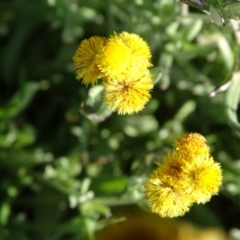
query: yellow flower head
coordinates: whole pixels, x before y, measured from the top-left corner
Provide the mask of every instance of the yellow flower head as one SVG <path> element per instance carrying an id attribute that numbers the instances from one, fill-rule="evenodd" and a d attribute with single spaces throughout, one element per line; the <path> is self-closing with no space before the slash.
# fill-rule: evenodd
<path id="1" fill-rule="evenodd" d="M 98 65 L 98 66 L 104 77 L 113 78 L 117 78 L 121 77 L 124 72 L 128 69 L 131 63 L 131 57 L 130 59 L 131 54 L 130 49 L 125 45 L 121 39 L 115 38 L 110 38 L 107 43 L 105 47 L 97 54 L 96 58 Z"/>
<path id="2" fill-rule="evenodd" d="M 119 33 L 121 34 L 114 33 L 114 35 L 109 38 L 107 43 L 105 47 L 96 55 L 98 66 L 105 78 L 120 78 L 128 72 L 137 71 L 141 71 L 145 70 L 152 65 L 150 61 L 151 55 L 150 49 L 145 41 L 136 34 L 132 34 L 125 32 Z"/>
<path id="3" fill-rule="evenodd" d="M 79 45 L 73 57 L 73 61 L 74 65 L 77 70 L 76 75 L 77 75 L 77 79 L 83 79 L 83 83 L 87 85 L 90 84 L 94 85 L 97 81 L 97 79 L 101 77 L 101 73 L 97 65 L 96 59 L 96 55 L 99 51 L 101 49 L 106 45 L 106 40 L 107 39 L 95 36 L 88 39 L 83 40 Z"/>
<path id="4" fill-rule="evenodd" d="M 172 154 L 166 154 L 164 157 L 163 162 L 159 163 L 160 162 L 156 162 L 156 163 L 158 166 L 159 171 L 158 169 L 159 174 L 161 171 L 161 175 L 170 175 L 178 181 L 179 180 L 179 176 L 182 172 L 182 166 L 184 166 L 186 164 L 185 159 L 182 158 L 178 155 L 174 153 Z"/>
<path id="5" fill-rule="evenodd" d="M 124 44 L 130 49 L 131 53 L 131 57 L 132 67 L 136 67 L 141 68 L 151 67 L 152 65 L 150 61 L 151 57 L 151 53 L 149 47 L 145 41 L 140 37 L 136 34 L 132 34 L 125 32 L 123 32 L 118 35 L 116 34 L 112 37 L 116 38 L 121 39 Z"/>
<path id="6" fill-rule="evenodd" d="M 181 138 L 174 143 L 174 152 L 165 156 L 162 163 L 157 163 L 158 167 L 152 172 L 145 185 L 145 193 L 150 207 L 153 212 L 158 213 L 161 217 L 166 216 L 173 217 L 182 215 L 187 211 L 189 206 L 193 203 L 205 203 L 211 199 L 212 195 L 216 195 L 219 191 L 220 186 L 222 182 L 222 175 L 220 165 L 213 160 L 209 153 L 209 148 L 206 144 L 205 138 L 199 134 L 195 133 L 191 133 Z"/>
<path id="7" fill-rule="evenodd" d="M 219 192 L 219 188 L 222 182 L 222 175 L 220 166 L 218 163 L 214 162 L 212 157 L 211 157 L 206 161 L 199 161 L 201 160 L 194 161 L 184 166 L 182 178 L 186 183 L 184 184 L 186 194 L 187 194 L 191 197 L 194 202 L 201 203 L 205 203 L 210 200 L 211 196 L 215 195 Z"/>
<path id="8" fill-rule="evenodd" d="M 151 211 L 156 213 L 163 217 L 169 217 L 171 218 L 184 215 L 188 211 L 191 204 L 191 199 L 186 195 L 184 193 L 181 188 L 176 187 L 176 179 L 169 175 L 162 175 L 160 169 L 155 169 L 152 173 L 148 179 L 145 184 L 145 194 L 147 198 L 149 207 L 150 207 Z"/>
<path id="9" fill-rule="evenodd" d="M 210 150 L 209 151 L 209 147 L 206 144 L 206 140 L 203 136 L 198 133 L 190 133 L 177 140 L 174 144 L 174 151 L 178 154 L 183 156 L 188 160 L 196 158 L 201 157 L 201 159 L 205 159 L 204 158 L 208 159 Z"/>
<path id="10" fill-rule="evenodd" d="M 150 99 L 150 95 L 149 91 L 153 88 L 153 84 L 149 70 L 142 72 L 133 72 L 130 74 L 126 75 L 119 79 L 114 78 L 112 79 L 106 79 L 103 84 L 105 89 L 104 98 L 105 101 L 110 107 L 113 111 L 117 111 L 120 114 L 131 114 L 138 111 L 142 110 L 144 106 L 148 101 Z"/>

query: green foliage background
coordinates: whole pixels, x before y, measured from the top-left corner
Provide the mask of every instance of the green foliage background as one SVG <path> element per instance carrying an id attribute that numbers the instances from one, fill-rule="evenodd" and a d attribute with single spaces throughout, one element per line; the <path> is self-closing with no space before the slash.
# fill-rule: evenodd
<path id="1" fill-rule="evenodd" d="M 227 91 L 210 98 L 209 94 L 233 73 L 238 54 L 235 36 L 230 26 L 220 27 L 212 23 L 208 15 L 195 10 L 187 11 L 186 6 L 169 0 L 116 0 L 112 1 L 84 0 L 1 0 L 0 5 L 0 176 L 1 189 L 0 208 L 0 239 L 20 240 L 31 239 L 37 240 L 80 239 L 86 237 L 91 238 L 96 230 L 100 229 L 111 222 L 110 213 L 113 208 L 126 205 L 137 205 L 148 211 L 142 190 L 143 183 L 153 167 L 155 161 L 160 161 L 165 153 L 171 150 L 172 142 L 185 133 L 198 132 L 206 137 L 210 146 L 215 160 L 222 164 L 224 175 L 224 181 L 220 194 L 205 205 L 196 205 L 183 218 L 202 226 L 219 226 L 228 231 L 234 228 L 239 228 L 240 217 L 240 161 L 239 128 L 237 119 L 238 91 L 238 77 Z M 73 54 L 81 40 L 96 35 L 108 37 L 114 32 L 126 31 L 139 34 L 151 47 L 153 65 L 152 72 L 155 84 L 151 100 L 145 109 L 138 114 L 127 116 L 120 116 L 109 111 L 102 101 L 102 85 L 87 88 L 75 79 L 75 73 L 72 61 Z"/>

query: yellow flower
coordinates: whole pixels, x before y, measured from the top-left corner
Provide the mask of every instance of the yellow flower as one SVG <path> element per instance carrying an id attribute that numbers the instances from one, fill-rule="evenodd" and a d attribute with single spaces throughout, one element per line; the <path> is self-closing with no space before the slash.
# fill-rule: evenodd
<path id="1" fill-rule="evenodd" d="M 109 38 L 107 43 L 105 47 L 100 50 L 96 57 L 98 66 L 105 78 L 120 78 L 128 72 L 137 71 L 142 71 L 147 70 L 148 67 L 152 66 L 151 61 L 150 63 L 151 54 L 150 50 L 146 42 L 136 34 L 132 34 L 125 32 L 119 33 L 121 34 L 114 33 L 114 35 Z"/>
<path id="2" fill-rule="evenodd" d="M 156 161 L 157 166 L 158 164 L 159 172 L 161 171 L 161 175 L 171 175 L 171 176 L 176 178 L 178 182 L 179 178 L 179 175 L 182 174 L 182 168 L 185 164 L 185 159 L 182 158 L 178 155 L 174 153 L 172 154 L 167 154 L 165 155 L 163 160 L 161 163 L 157 162 Z"/>
<path id="3" fill-rule="evenodd" d="M 205 203 L 210 200 L 211 197 L 219 192 L 219 188 L 222 182 L 222 175 L 220 165 L 214 161 L 211 156 L 207 161 L 199 159 L 195 161 L 191 161 L 188 165 L 187 163 L 183 168 L 183 173 L 181 177 L 186 183 L 185 185 L 185 193 L 189 195 L 194 202 L 201 203 Z"/>
<path id="4" fill-rule="evenodd" d="M 151 53 L 149 47 L 145 41 L 140 37 L 136 34 L 132 34 L 125 32 L 123 32 L 118 35 L 116 34 L 112 37 L 115 38 L 121 39 L 124 44 L 130 49 L 131 53 L 132 61 L 131 59 L 132 65 L 132 67 L 142 68 L 151 67 L 152 65 L 150 61 L 151 57 Z"/>
<path id="5" fill-rule="evenodd" d="M 97 81 L 97 79 L 101 77 L 101 73 L 97 65 L 96 59 L 96 55 L 106 44 L 106 40 L 107 39 L 95 36 L 88 39 L 83 40 L 79 45 L 73 57 L 73 61 L 74 65 L 77 70 L 76 75 L 77 75 L 77 79 L 83 79 L 83 83 L 87 85 L 90 84 L 94 85 Z"/>
<path id="6" fill-rule="evenodd" d="M 117 78 L 121 77 L 124 72 L 128 69 L 131 63 L 131 54 L 130 50 L 120 39 L 116 38 L 110 38 L 107 43 L 105 47 L 97 54 L 96 59 L 98 66 L 104 77 L 113 78 Z"/>
<path id="7" fill-rule="evenodd" d="M 211 196 L 217 194 L 222 181 L 222 177 L 220 165 L 214 161 L 212 157 L 208 156 L 188 156 L 187 158 L 174 152 L 173 154 L 167 154 L 164 158 L 163 163 L 157 163 L 159 170 L 158 170 L 161 175 L 168 176 L 176 180 L 174 186 L 179 189 L 182 189 L 187 196 L 194 202 L 200 203 L 204 203 L 210 200 Z"/>
<path id="8" fill-rule="evenodd" d="M 174 144 L 174 153 L 166 155 L 161 163 L 157 163 L 158 167 L 152 172 L 145 185 L 145 193 L 151 210 L 163 217 L 165 216 L 172 217 L 180 216 L 184 214 L 192 203 L 205 203 L 211 199 L 212 195 L 216 195 L 219 191 L 220 186 L 222 182 L 222 175 L 220 165 L 214 161 L 209 152 L 209 148 L 206 144 L 205 138 L 199 134 L 193 133 L 185 136 L 177 140 Z"/>
<path id="9" fill-rule="evenodd" d="M 171 175 L 162 175 L 161 169 L 157 167 L 152 173 L 148 179 L 145 184 L 145 194 L 147 198 L 149 207 L 150 207 L 151 211 L 156 213 L 163 217 L 169 217 L 171 218 L 184 215 L 188 211 L 190 206 L 192 202 L 188 195 L 185 195 L 181 188 L 176 187 L 176 185 L 180 185 L 177 182 L 178 179 Z"/>
<path id="10" fill-rule="evenodd" d="M 206 144 L 206 140 L 203 136 L 198 133 L 191 133 L 182 137 L 175 142 L 173 146 L 174 146 L 174 151 L 178 154 L 183 156 L 188 160 L 193 158 L 194 159 L 200 157 L 203 159 L 205 158 L 208 159 L 210 152 L 209 148 Z"/>
<path id="11" fill-rule="evenodd" d="M 113 111 L 117 111 L 120 114 L 131 114 L 139 111 L 143 109 L 143 108 L 150 98 L 150 94 L 149 91 L 153 88 L 153 84 L 149 70 L 143 72 L 133 72 L 118 79 L 115 78 L 111 79 L 106 79 L 103 83 L 105 89 L 104 96 L 105 101 L 110 107 Z"/>

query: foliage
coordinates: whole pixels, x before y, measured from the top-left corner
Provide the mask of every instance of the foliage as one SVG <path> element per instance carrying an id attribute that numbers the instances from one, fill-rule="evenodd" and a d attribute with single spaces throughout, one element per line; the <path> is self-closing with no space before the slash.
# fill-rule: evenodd
<path id="1" fill-rule="evenodd" d="M 38 240 L 47 240 L 93 238 L 94 232 L 115 221 L 110 218 L 112 209 L 118 206 L 137 205 L 146 210 L 147 206 L 142 191 L 143 184 L 154 166 L 171 147 L 173 142 L 185 133 L 198 132 L 205 136 L 211 148 L 211 153 L 216 161 L 220 163 L 223 169 L 223 184 L 219 195 L 203 206 L 195 205 L 183 219 L 188 220 L 201 226 L 220 226 L 228 232 L 239 227 L 240 206 L 239 127 L 237 112 L 239 97 L 239 74 L 237 65 L 238 51 L 237 35 L 230 23 L 223 27 L 212 23 L 210 17 L 206 14 L 194 9 L 188 10 L 186 5 L 166 0 L 103 1 L 93 0 L 2 0 L 0 4 L 0 85 L 0 163 L 1 195 L 0 218 L 0 239 L 21 240 L 31 239 Z M 93 36 L 108 36 L 115 32 L 125 31 L 138 34 L 149 44 L 153 56 L 152 61 L 154 66 L 151 70 L 155 84 L 151 99 L 144 110 L 138 114 L 121 116 L 116 113 L 112 114 L 102 101 L 102 89 L 100 85 L 86 87 L 76 80 L 72 58 L 80 41 Z"/>

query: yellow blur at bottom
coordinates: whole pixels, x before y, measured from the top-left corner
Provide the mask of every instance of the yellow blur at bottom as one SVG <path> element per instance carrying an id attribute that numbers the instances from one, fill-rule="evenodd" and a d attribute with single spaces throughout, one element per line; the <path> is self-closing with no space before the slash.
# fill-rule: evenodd
<path id="1" fill-rule="evenodd" d="M 134 209 L 125 209 L 121 211 L 114 214 L 114 217 L 121 219 L 119 222 L 109 225 L 102 230 L 96 233 L 95 238 L 97 240 L 226 240 L 228 239 L 225 234 L 224 231 L 218 228 L 208 228 L 202 229 L 198 228 L 190 223 L 182 221 L 167 219 L 163 219 L 156 215 L 144 212 L 140 210 L 135 208 Z"/>

